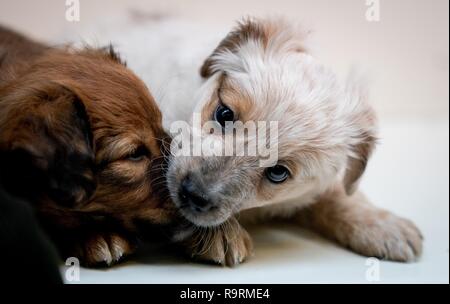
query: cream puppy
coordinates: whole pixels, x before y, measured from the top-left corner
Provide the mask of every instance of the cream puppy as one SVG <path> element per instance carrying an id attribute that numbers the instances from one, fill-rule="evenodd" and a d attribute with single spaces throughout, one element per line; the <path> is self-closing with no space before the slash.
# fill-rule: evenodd
<path id="1" fill-rule="evenodd" d="M 171 25 L 149 28 L 141 27 L 113 39 L 133 69 L 144 79 L 156 95 L 165 118 L 165 126 L 168 130 L 175 120 L 189 120 L 192 113 L 201 113 L 202 123 L 213 120 L 224 129 L 220 136 L 203 132 L 203 138 L 215 136 L 218 141 L 235 134 L 225 127 L 225 122 L 278 121 L 277 162 L 268 167 L 258 166 L 259 156 L 172 156 L 167 177 L 168 185 L 172 196 L 182 215 L 194 225 L 175 235 L 175 239 L 185 244 L 193 256 L 226 265 L 236 265 L 252 254 L 252 239 L 239 223 L 245 221 L 265 221 L 271 218 L 282 218 L 310 228 L 360 254 L 398 261 L 414 261 L 422 252 L 422 235 L 412 222 L 374 206 L 356 188 L 376 143 L 377 127 L 374 111 L 368 103 L 367 90 L 357 77 L 351 76 L 344 82 L 340 82 L 332 71 L 323 65 L 309 53 L 305 32 L 282 19 L 245 19 L 212 48 L 210 40 L 193 31 Z"/>

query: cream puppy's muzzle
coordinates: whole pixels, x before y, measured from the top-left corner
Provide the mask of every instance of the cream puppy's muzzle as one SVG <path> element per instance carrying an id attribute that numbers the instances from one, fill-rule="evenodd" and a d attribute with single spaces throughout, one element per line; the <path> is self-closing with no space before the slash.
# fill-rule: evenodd
<path id="1" fill-rule="evenodd" d="M 229 218 L 232 214 L 240 210 L 243 204 L 254 196 L 255 183 L 254 185 L 254 170 L 243 170 L 244 165 L 237 167 L 235 165 L 236 160 L 231 157 L 212 157 L 177 157 L 173 159 L 168 171 L 168 184 L 170 189 L 175 203 L 185 217 L 194 224 L 205 227 L 219 225 Z"/>

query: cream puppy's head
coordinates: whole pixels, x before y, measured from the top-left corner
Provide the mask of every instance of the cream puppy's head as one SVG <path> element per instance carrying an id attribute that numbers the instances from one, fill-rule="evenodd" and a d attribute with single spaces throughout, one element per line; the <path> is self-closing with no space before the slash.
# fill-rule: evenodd
<path id="1" fill-rule="evenodd" d="M 375 119 L 372 108 L 366 103 L 366 91 L 355 79 L 349 79 L 346 84 L 340 84 L 333 73 L 309 54 L 305 44 L 305 33 L 283 20 L 249 19 L 243 21 L 223 39 L 201 68 L 201 75 L 205 80 L 198 93 L 196 112 L 200 113 L 202 124 L 212 120 L 223 131 L 219 134 L 203 130 L 202 137 L 221 142 L 231 137 L 239 140 L 243 133 L 235 132 L 240 128 L 230 129 L 226 122 L 276 122 L 278 131 L 271 149 L 276 149 L 277 158 L 268 166 L 260 166 L 261 155 L 237 154 L 233 156 L 180 156 L 172 158 L 168 172 L 168 184 L 172 197 L 183 215 L 194 224 L 205 227 L 219 225 L 235 213 L 246 209 L 278 203 L 298 198 L 306 203 L 337 182 L 342 182 L 349 195 L 354 191 L 375 143 Z M 244 144 L 250 145 L 253 140 L 247 139 Z"/>

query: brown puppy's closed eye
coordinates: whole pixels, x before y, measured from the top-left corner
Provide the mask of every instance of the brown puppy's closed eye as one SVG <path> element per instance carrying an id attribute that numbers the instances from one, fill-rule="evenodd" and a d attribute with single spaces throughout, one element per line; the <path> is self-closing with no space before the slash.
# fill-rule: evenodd
<path id="1" fill-rule="evenodd" d="M 135 246 L 136 224 L 142 221 L 155 224 L 168 223 L 172 214 L 164 181 L 164 157 L 162 152 L 166 137 L 161 125 L 161 114 L 144 84 L 125 66 L 111 49 L 86 49 L 80 50 L 48 48 L 8 30 L 0 28 L 0 135 L 0 180 L 9 191 L 28 198 L 35 206 L 41 221 L 64 255 L 78 257 L 85 265 L 111 264 L 132 252 Z"/>

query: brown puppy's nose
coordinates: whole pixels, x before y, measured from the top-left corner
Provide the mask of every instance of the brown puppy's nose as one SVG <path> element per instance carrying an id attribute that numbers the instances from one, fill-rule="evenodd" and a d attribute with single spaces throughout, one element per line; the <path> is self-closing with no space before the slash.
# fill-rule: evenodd
<path id="1" fill-rule="evenodd" d="M 189 206 L 192 209 L 197 212 L 205 212 L 211 209 L 212 205 L 207 199 L 205 194 L 201 192 L 192 180 L 187 175 L 181 183 L 180 191 L 179 195 L 183 205 Z"/>

